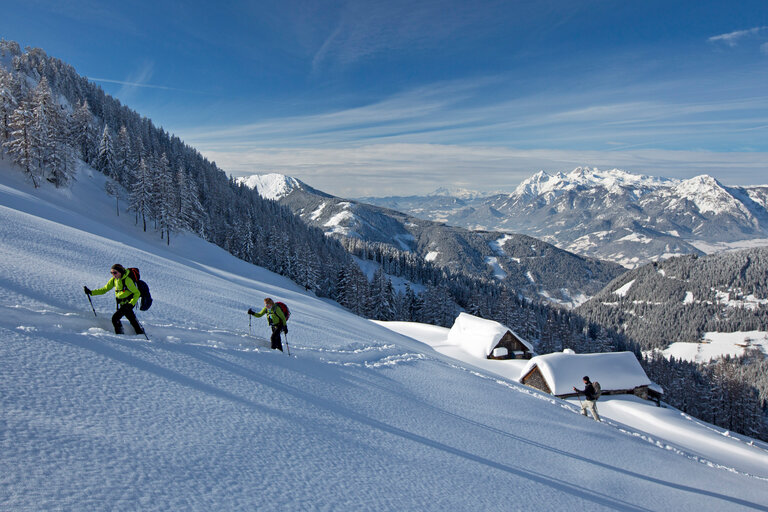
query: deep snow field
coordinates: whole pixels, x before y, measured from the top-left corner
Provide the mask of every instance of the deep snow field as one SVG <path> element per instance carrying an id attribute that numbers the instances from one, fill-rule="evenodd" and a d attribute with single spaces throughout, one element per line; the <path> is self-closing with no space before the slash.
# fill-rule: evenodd
<path id="1" fill-rule="evenodd" d="M 102 175 L 83 168 L 71 190 L 34 189 L 0 160 L 0 510 L 557 510 L 768 510 L 768 474 L 703 462 L 689 452 L 614 422 L 600 424 L 579 415 L 576 406 L 533 391 L 482 367 L 447 356 L 425 344 L 351 314 L 328 301 L 307 294 L 286 279 L 246 263 L 188 234 L 172 238 L 170 248 L 153 233 L 141 233 L 128 212 L 115 217 L 114 199 L 104 195 Z M 99 317 L 95 318 L 82 288 L 106 284 L 111 264 L 139 267 L 156 300 L 150 311 L 138 314 L 150 337 L 113 335 L 109 318 L 115 305 L 110 294 L 92 298 Z M 260 305 L 264 295 L 287 302 L 292 310 L 288 340 L 292 356 L 269 350 L 266 320 L 254 318 L 250 336 L 246 308 Z M 751 447 L 766 458 L 764 443 Z"/>
<path id="2" fill-rule="evenodd" d="M 602 421 L 619 429 L 706 464 L 761 477 L 768 482 L 768 444 L 727 430 L 697 419 L 675 408 L 664 404 L 660 408 L 655 403 L 630 395 L 605 395 L 598 400 L 597 408 Z M 421 341 L 441 353 L 463 362 L 482 368 L 485 373 L 496 374 L 513 381 L 518 381 L 527 364 L 528 360 L 498 360 L 480 359 L 468 352 L 459 344 L 451 343 L 448 337 L 449 329 L 437 326 L 407 322 L 375 322 L 400 333 Z M 580 411 L 579 398 L 569 398 L 559 403 L 569 402 Z M 606 368 L 603 377 L 611 372 L 612 368 Z M 601 376 L 597 374 L 593 376 L 597 381 Z M 577 387 L 584 387 L 576 382 Z"/>

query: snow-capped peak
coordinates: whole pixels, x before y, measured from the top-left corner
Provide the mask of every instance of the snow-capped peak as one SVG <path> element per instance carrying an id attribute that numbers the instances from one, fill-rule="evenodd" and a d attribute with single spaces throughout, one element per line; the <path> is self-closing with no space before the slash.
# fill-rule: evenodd
<path id="1" fill-rule="evenodd" d="M 268 174 L 257 174 L 245 177 L 236 178 L 236 182 L 246 186 L 257 191 L 262 198 L 273 200 L 278 200 L 286 196 L 296 189 L 301 188 L 301 182 L 298 180 L 289 176 L 274 173 Z"/>
<path id="2" fill-rule="evenodd" d="M 708 175 L 700 175 L 681 182 L 674 189 L 676 195 L 681 198 L 689 200 L 696 205 L 700 212 L 704 213 L 709 212 L 716 214 L 739 211 L 743 214 L 750 216 L 749 212 L 745 208 L 742 204 L 733 197 L 722 185 L 719 181 Z"/>
<path id="3" fill-rule="evenodd" d="M 603 171 L 596 168 L 584 167 L 578 167 L 566 174 L 560 173 L 553 175 L 540 171 L 521 183 L 512 195 L 521 196 L 533 196 L 553 194 L 578 188 L 602 187 L 612 193 L 621 193 L 628 188 L 636 190 L 648 190 L 677 183 L 670 179 L 634 174 L 618 169 Z"/>

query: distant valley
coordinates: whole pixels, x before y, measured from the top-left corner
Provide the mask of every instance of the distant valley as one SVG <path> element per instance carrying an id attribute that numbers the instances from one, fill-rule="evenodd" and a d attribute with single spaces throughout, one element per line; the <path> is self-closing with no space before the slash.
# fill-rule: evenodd
<path id="1" fill-rule="evenodd" d="M 315 189 L 297 179 L 277 174 L 251 176 L 237 180 L 244 185 L 256 189 L 263 197 L 275 200 L 288 207 L 309 225 L 322 229 L 327 235 L 389 245 L 399 250 L 414 253 L 425 260 L 448 270 L 505 282 L 519 293 L 530 298 L 542 299 L 571 307 L 581 304 L 626 270 L 620 265 L 574 254 L 527 235 L 484 230 L 473 230 L 424 219 L 392 209 L 335 197 Z"/>

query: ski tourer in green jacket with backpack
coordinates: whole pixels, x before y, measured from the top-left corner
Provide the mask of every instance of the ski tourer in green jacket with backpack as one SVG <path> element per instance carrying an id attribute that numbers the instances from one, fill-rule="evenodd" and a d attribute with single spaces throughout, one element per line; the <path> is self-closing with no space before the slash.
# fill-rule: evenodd
<path id="1" fill-rule="evenodd" d="M 124 332 L 121 320 L 123 317 L 127 318 L 137 335 L 145 333 L 144 332 L 137 320 L 133 309 L 139 300 L 141 295 L 136 285 L 129 275 L 125 268 L 121 264 L 116 264 L 111 267 L 110 272 L 112 276 L 104 287 L 94 290 L 84 287 L 84 292 L 88 295 L 102 295 L 114 288 L 117 308 L 116 312 L 112 317 L 112 323 L 115 329 L 116 334 L 123 334 Z"/>
<path id="2" fill-rule="evenodd" d="M 249 308 L 247 314 L 257 317 L 263 317 L 266 313 L 269 324 L 272 328 L 271 343 L 271 348 L 283 351 L 281 336 L 281 332 L 288 333 L 287 324 L 287 320 L 281 308 L 275 304 L 273 300 L 269 297 L 264 299 L 265 307 L 258 313 Z"/>

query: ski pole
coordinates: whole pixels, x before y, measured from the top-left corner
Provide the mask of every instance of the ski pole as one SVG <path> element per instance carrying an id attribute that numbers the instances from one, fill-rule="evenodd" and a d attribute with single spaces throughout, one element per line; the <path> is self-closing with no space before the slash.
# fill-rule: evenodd
<path id="1" fill-rule="evenodd" d="M 97 315 L 95 311 L 95 309 L 92 302 L 91 296 L 90 294 L 86 294 L 93 311 L 95 317 L 97 317 Z"/>
<path id="2" fill-rule="evenodd" d="M 139 322 L 138 318 L 134 313 L 134 316 L 136 319 L 137 324 L 140 326 L 142 333 L 147 341 L 150 341 L 146 333 L 146 331 L 142 324 Z"/>
<path id="3" fill-rule="evenodd" d="M 283 334 L 285 334 L 285 342 L 287 350 L 287 355 L 290 356 L 290 350 L 287 339 L 287 332 Z"/>
<path id="4" fill-rule="evenodd" d="M 252 336 L 251 317 L 251 316 L 252 315 L 248 314 L 249 322 L 249 336 Z"/>
<path id="5" fill-rule="evenodd" d="M 142 333 L 147 341 L 150 341 L 148 337 L 145 329 L 142 324 L 141 329 L 142 327 Z"/>

